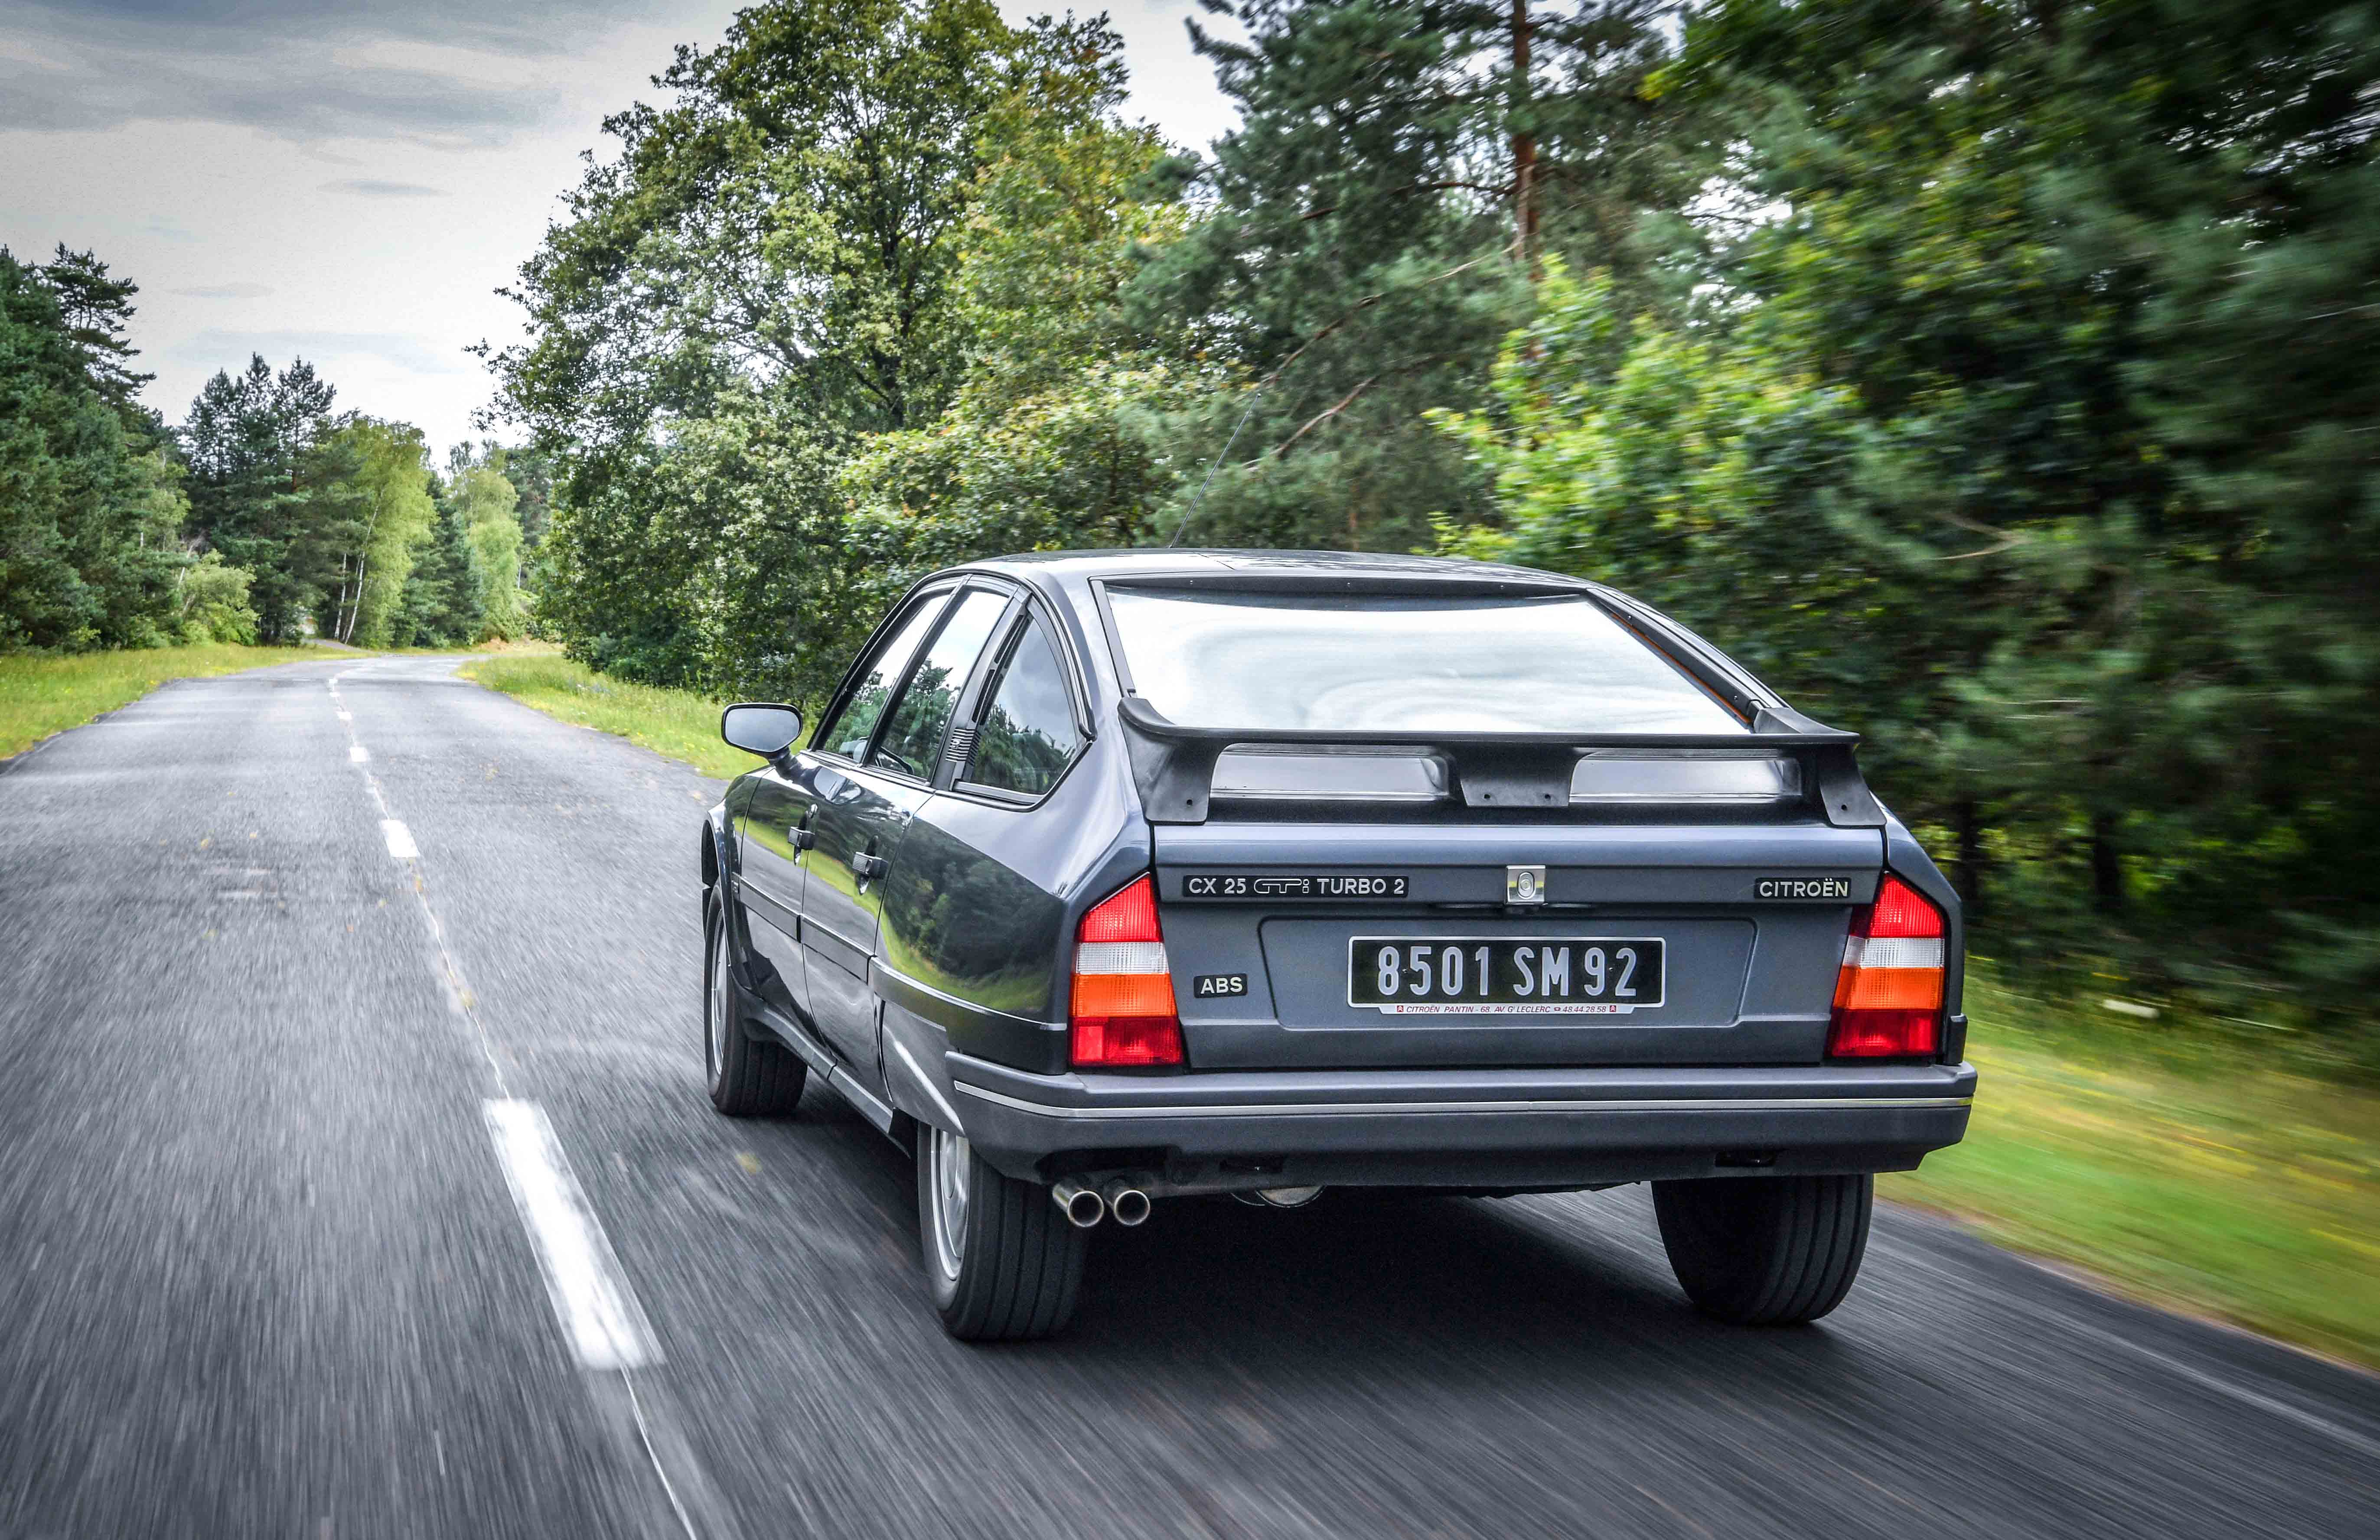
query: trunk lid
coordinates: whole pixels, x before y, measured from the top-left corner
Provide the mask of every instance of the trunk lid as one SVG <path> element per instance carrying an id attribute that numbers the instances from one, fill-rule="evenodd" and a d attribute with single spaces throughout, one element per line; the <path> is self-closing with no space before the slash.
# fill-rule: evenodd
<path id="1" fill-rule="evenodd" d="M 1806 1063 L 1820 1060 L 1851 907 L 1872 900 L 1883 860 L 1882 831 L 1808 820 L 1691 822 L 1427 822 L 1264 819 L 1152 825 L 1160 916 L 1187 1052 L 1197 1070 Z M 1452 976 L 1470 988 L 1419 1010 L 1376 1008 L 1392 972 L 1403 1002 L 1421 984 L 1424 969 L 1441 996 Z M 1620 1004 L 1610 991 L 1655 951 L 1658 942 L 1660 996 Z M 1493 1011 L 1479 1004 L 1481 962 L 1496 980 Z M 1551 948 L 1560 948 L 1563 1001 L 1548 1000 L 1556 980 Z M 1381 943 L 1394 943 L 1394 963 L 1378 962 Z"/>

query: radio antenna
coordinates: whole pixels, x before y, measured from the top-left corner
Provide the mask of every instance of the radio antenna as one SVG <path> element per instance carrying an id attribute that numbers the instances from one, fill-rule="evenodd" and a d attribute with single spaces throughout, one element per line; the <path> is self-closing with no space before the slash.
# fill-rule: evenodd
<path id="1" fill-rule="evenodd" d="M 1272 380 L 1269 379 L 1258 383 L 1232 432 L 1210 467 L 1197 494 L 1167 545 L 1168 549 L 1177 546 L 1192 522 L 1221 462 L 1234 444 L 1261 395 Z M 1277 370 L 1273 378 L 1279 377 Z"/>

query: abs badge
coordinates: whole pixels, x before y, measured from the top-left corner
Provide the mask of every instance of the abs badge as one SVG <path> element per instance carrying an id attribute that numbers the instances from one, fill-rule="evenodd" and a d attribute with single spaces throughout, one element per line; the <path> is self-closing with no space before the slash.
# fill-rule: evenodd
<path id="1" fill-rule="evenodd" d="M 1513 905 L 1546 903 L 1546 868 L 1543 865 L 1530 866 L 1507 866 L 1507 882 L 1506 903 Z"/>

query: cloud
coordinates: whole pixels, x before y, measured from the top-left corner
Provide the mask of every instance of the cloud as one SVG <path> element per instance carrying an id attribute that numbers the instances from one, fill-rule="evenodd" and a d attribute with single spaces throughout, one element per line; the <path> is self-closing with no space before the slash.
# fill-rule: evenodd
<path id="1" fill-rule="evenodd" d="M 364 178 L 354 178 L 322 184 L 319 190 L 329 192 L 340 192 L 370 197 L 398 198 L 445 197 L 443 189 L 419 184 Z"/>
<path id="2" fill-rule="evenodd" d="M 294 357 L 319 363 L 342 358 L 369 357 L 414 374 L 460 374 L 468 372 L 464 359 L 430 339 L 416 334 L 292 330 L 249 332 L 209 328 L 164 350 L 164 358 L 192 368 L 242 369 L 250 354 L 261 354 L 278 366 Z"/>
<path id="3" fill-rule="evenodd" d="M 0 0 L 0 129 L 97 130 L 140 119 L 227 123 L 302 142 L 338 138 L 396 139 L 458 148 L 494 145 L 549 117 L 564 96 L 528 62 L 556 58 L 622 22 L 670 8 L 666 0 Z"/>
<path id="4" fill-rule="evenodd" d="M 251 282 L 236 282 L 230 284 L 174 288 L 165 292 L 180 297 L 206 299 L 249 299 L 268 297 L 276 291 L 271 286 Z"/>

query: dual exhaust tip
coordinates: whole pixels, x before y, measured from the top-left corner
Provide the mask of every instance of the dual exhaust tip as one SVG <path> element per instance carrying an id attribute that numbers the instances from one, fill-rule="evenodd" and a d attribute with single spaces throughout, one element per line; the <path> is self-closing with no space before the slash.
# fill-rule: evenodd
<path id="1" fill-rule="evenodd" d="M 1087 1230 L 1099 1223 L 1103 1218 L 1112 1217 L 1119 1225 L 1129 1228 L 1140 1225 L 1149 1218 L 1153 1206 L 1151 1196 L 1132 1178 L 1118 1175 L 1096 1186 L 1076 1178 L 1061 1180 L 1052 1188 L 1053 1200 L 1075 1227 Z"/>

